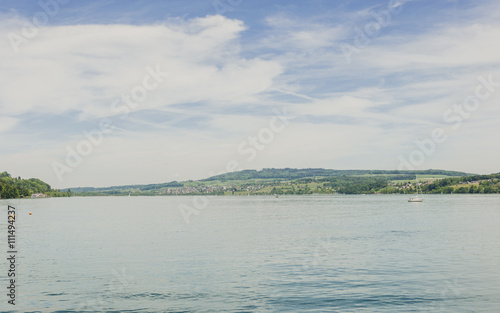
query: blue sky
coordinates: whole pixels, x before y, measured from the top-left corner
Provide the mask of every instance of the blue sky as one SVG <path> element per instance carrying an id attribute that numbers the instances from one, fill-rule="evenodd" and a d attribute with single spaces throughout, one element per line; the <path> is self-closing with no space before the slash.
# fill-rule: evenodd
<path id="1" fill-rule="evenodd" d="M 0 2 L 0 168 L 22 177 L 39 177 L 55 187 L 101 186 L 197 179 L 227 170 L 275 167 L 319 167 L 343 169 L 419 169 L 436 168 L 481 173 L 499 172 L 500 151 L 498 147 L 500 84 L 500 24 L 498 17 L 500 6 L 496 1 L 437 1 L 415 0 L 367 1 L 328 1 L 324 0 L 278 1 L 224 0 L 216 1 L 62 1 L 14 1 Z M 98 126 L 103 123 L 111 124 L 112 131 L 105 132 Z"/>

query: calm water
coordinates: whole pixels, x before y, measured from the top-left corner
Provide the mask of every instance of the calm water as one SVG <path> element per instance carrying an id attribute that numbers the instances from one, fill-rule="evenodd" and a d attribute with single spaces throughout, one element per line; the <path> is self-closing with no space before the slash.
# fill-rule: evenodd
<path id="1" fill-rule="evenodd" d="M 9 202 L 17 208 L 18 248 L 16 309 L 20 312 L 69 312 L 92 311 L 135 312 L 500 312 L 500 195 L 452 195 L 426 196 L 425 203 L 408 203 L 405 195 L 368 195 L 363 196 L 283 196 L 277 199 L 273 197 L 209 197 L 208 205 L 186 223 L 179 210 L 179 204 L 193 206 L 193 197 L 114 197 L 22 200 Z M 1 216 L 0 225 L 0 273 L 2 290 L 7 291 L 6 237 L 7 201 L 0 201 Z M 0 311 L 12 310 L 5 292 L 0 298 Z"/>

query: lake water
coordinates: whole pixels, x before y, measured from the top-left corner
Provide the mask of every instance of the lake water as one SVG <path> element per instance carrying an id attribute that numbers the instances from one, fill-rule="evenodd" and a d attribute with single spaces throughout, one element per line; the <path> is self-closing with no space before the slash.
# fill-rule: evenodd
<path id="1" fill-rule="evenodd" d="M 268 196 L 208 197 L 208 204 L 187 223 L 180 212 L 179 205 L 193 206 L 194 197 L 106 197 L 49 199 L 1 200 L 0 243 L 0 275 L 3 294 L 0 298 L 0 311 L 59 312 L 103 311 L 120 312 L 500 312 L 500 195 L 427 195 L 424 203 L 409 203 L 404 195 L 311 196 Z M 7 304 L 7 203 L 15 205 L 17 230 L 16 307 Z"/>

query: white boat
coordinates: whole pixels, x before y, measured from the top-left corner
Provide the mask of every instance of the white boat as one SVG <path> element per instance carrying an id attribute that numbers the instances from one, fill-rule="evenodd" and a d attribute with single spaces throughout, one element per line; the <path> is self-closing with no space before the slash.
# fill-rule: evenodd
<path id="1" fill-rule="evenodd" d="M 422 191 L 420 186 L 418 182 L 418 178 L 416 178 L 416 187 L 417 185 L 416 191 L 416 195 L 408 200 L 408 202 L 423 202 L 424 199 L 419 197 L 419 191 L 421 196 L 422 195 Z"/>
<path id="2" fill-rule="evenodd" d="M 423 202 L 423 199 L 418 197 L 419 196 L 414 196 L 416 197 L 412 197 L 407 201 L 410 202 Z"/>

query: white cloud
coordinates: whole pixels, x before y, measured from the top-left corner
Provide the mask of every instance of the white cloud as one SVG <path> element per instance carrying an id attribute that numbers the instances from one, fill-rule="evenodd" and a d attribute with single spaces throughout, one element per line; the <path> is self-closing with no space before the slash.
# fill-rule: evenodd
<path id="1" fill-rule="evenodd" d="M 70 110 L 83 112 L 87 116 L 104 116 L 113 114 L 110 108 L 112 100 L 124 94 L 129 94 L 134 87 L 141 84 L 143 77 L 147 74 L 146 67 L 159 68 L 170 75 L 157 89 L 148 94 L 148 100 L 136 109 L 141 109 L 193 102 L 219 103 L 224 102 L 232 104 L 250 101 L 259 93 L 264 91 L 272 85 L 274 77 L 282 72 L 280 64 L 256 58 L 246 59 L 239 56 L 238 38 L 246 28 L 241 21 L 228 19 L 221 16 L 207 16 L 186 21 L 174 19 L 164 24 L 140 26 L 128 25 L 83 25 L 44 27 L 39 30 L 39 35 L 20 47 L 20 52 L 16 54 L 7 44 L 0 49 L 0 56 L 4 62 L 0 66 L 0 109 L 6 114 L 20 114 L 34 110 L 50 113 L 59 113 Z"/>
<path id="2" fill-rule="evenodd" d="M 500 26 L 475 23 L 456 26 L 450 26 L 428 33 L 411 36 L 385 37 L 381 36 L 357 54 L 353 54 L 351 68 L 374 69 L 380 70 L 384 73 L 396 73 L 414 70 L 418 73 L 425 71 L 433 71 L 463 67 L 482 66 L 500 62 L 500 56 L 496 53 L 500 48 L 500 43 L 494 39 L 500 37 Z"/>

